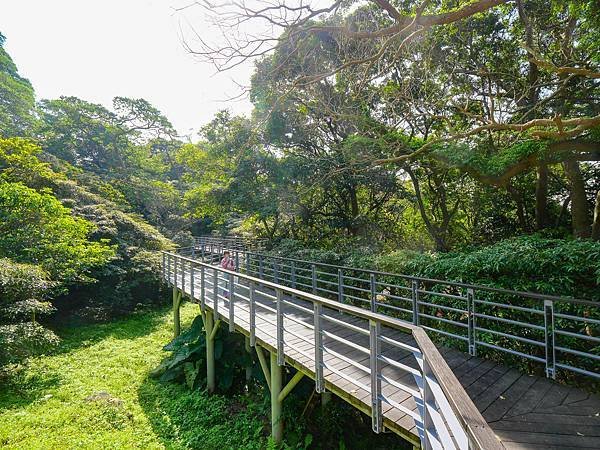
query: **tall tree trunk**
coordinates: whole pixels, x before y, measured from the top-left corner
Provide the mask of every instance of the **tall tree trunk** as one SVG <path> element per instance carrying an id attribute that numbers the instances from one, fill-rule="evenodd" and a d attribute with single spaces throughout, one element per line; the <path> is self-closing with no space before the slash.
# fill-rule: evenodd
<path id="1" fill-rule="evenodd" d="M 586 196 L 585 187 L 585 183 L 582 177 L 578 161 L 570 159 L 563 162 L 564 171 L 569 182 L 571 195 L 571 211 L 573 231 L 574 236 L 578 238 L 587 238 L 591 236 L 591 224 L 589 214 L 589 207 Z"/>
<path id="2" fill-rule="evenodd" d="M 527 223 L 525 213 L 525 209 L 523 199 L 521 195 L 515 187 L 510 183 L 506 187 L 507 191 L 515 203 L 517 208 L 516 211 L 519 224 L 522 230 L 527 230 Z"/>
<path id="3" fill-rule="evenodd" d="M 547 200 L 548 192 L 548 166 L 544 163 L 540 163 L 537 169 L 537 175 L 535 196 L 536 200 L 535 209 L 536 229 L 540 230 L 546 227 L 549 223 L 548 216 Z"/>
<path id="4" fill-rule="evenodd" d="M 350 202 L 350 210 L 351 222 L 348 230 L 352 236 L 357 236 L 360 234 L 361 228 L 358 222 L 360 212 L 357 193 L 355 188 L 351 187 L 349 190 Z"/>
<path id="5" fill-rule="evenodd" d="M 407 167 L 405 170 L 409 175 L 413 184 L 416 199 L 420 214 L 431 237 L 435 243 L 436 251 L 443 252 L 447 252 L 449 249 L 447 242 L 447 232 L 442 233 L 436 224 L 432 223 L 426 211 L 420 187 L 419 180 L 411 169 Z"/>
<path id="6" fill-rule="evenodd" d="M 592 228 L 592 239 L 600 242 L 600 190 L 598 190 L 596 197 L 594 211 L 594 216 Z"/>

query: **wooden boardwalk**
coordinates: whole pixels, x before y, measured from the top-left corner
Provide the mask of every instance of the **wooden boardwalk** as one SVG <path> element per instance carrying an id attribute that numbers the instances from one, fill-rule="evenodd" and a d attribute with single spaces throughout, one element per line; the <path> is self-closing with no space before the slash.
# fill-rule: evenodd
<path id="1" fill-rule="evenodd" d="M 513 369 L 445 347 L 439 347 L 440 352 L 476 406 L 506 449 L 600 449 L 600 397 L 577 388 L 564 386 L 544 378 L 527 375 Z M 369 356 L 363 349 L 369 347 L 368 321 L 324 307 L 323 333 L 324 361 L 324 379 L 326 388 L 367 414 L 371 414 L 371 400 Z M 418 374 L 419 367 L 413 353 L 397 347 L 382 346 L 382 355 L 405 366 L 403 370 L 392 364 L 383 364 L 381 375 L 409 387 L 401 390 L 386 382 L 382 392 L 385 397 L 403 409 L 383 404 L 383 422 L 386 427 L 419 447 L 422 426 L 418 420 L 419 406 L 410 390 L 418 391 L 417 379 L 410 373 L 411 368 Z M 282 305 L 284 318 L 286 363 L 314 379 L 315 375 L 315 354 L 312 303 L 285 295 Z M 217 310 L 219 319 L 228 324 L 233 320 L 230 327 L 246 335 L 250 335 L 249 289 L 242 283 L 236 285 L 231 315 L 229 294 L 225 292 L 226 281 L 222 280 L 215 309 L 212 277 L 205 278 L 204 295 L 205 308 Z M 255 329 L 256 343 L 270 351 L 277 352 L 277 317 L 275 292 L 264 292 L 255 294 L 256 310 Z M 200 301 L 201 283 L 199 274 L 195 273 L 193 279 L 189 269 L 185 269 L 182 276 L 174 285 L 196 301 Z M 385 337 L 417 347 L 412 336 L 393 329 L 387 329 L 382 333 Z M 350 341 L 354 346 L 342 341 Z"/>

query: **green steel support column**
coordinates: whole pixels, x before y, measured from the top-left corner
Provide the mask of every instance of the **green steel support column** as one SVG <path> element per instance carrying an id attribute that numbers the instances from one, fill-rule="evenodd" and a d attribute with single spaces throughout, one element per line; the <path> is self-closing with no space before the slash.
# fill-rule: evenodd
<path id="1" fill-rule="evenodd" d="M 281 419 L 282 407 L 282 401 L 278 398 L 282 388 L 282 366 L 278 365 L 276 353 L 270 352 L 270 364 L 271 368 L 270 372 L 271 378 L 271 409 L 272 431 L 272 437 L 276 444 L 281 443 L 283 436 L 283 423 Z"/>
<path id="2" fill-rule="evenodd" d="M 248 387 L 252 374 L 252 362 L 251 360 L 246 368 L 246 384 Z M 245 348 L 246 352 L 251 356 L 252 352 L 250 344 L 250 340 L 248 336 L 245 336 Z"/>
<path id="3" fill-rule="evenodd" d="M 328 391 L 321 393 L 321 403 L 323 407 L 327 405 L 331 400 L 332 396 L 332 393 Z"/>
<path id="4" fill-rule="evenodd" d="M 177 287 L 173 287 L 173 317 L 174 325 L 173 323 L 174 331 L 174 337 L 179 337 L 181 328 L 180 319 L 180 311 L 181 297 L 182 299 L 181 293 Z"/>
<path id="5" fill-rule="evenodd" d="M 215 365 L 214 342 L 214 336 L 213 332 L 214 324 L 214 317 L 212 311 L 206 310 L 205 317 L 206 344 L 207 374 L 207 389 L 210 394 L 215 391 L 216 384 L 215 379 Z"/>

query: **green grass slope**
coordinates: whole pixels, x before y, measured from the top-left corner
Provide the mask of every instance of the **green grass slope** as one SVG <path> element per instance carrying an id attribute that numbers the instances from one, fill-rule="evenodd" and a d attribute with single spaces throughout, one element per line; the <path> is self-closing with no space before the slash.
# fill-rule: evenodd
<path id="1" fill-rule="evenodd" d="M 0 447 L 10 449 L 172 449 L 195 448 L 212 449 L 263 448 L 268 445 L 265 435 L 269 428 L 260 412 L 252 410 L 260 406 L 244 405 L 244 398 L 237 399 L 233 409 L 231 400 L 218 396 L 209 397 L 201 391 L 191 392 L 182 386 L 170 383 L 164 384 L 149 378 L 147 373 L 156 366 L 164 356 L 162 346 L 172 338 L 171 321 L 169 311 L 139 313 L 118 322 L 58 330 L 63 339 L 60 349 L 54 354 L 32 359 L 29 365 L 8 378 L 0 379 Z M 197 313 L 197 305 L 186 304 L 181 310 L 185 326 Z"/>

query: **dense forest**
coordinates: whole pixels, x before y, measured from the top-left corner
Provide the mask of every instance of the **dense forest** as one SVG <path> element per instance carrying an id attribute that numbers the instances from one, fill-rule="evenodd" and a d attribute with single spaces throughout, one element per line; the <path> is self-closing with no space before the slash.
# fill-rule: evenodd
<path id="1" fill-rule="evenodd" d="M 236 116 L 224 109 L 200 129 L 197 142 L 182 138 L 162 112 L 145 100 L 116 96 L 110 108 L 74 97 L 41 100 L 4 48 L 6 37 L 0 34 L 0 365 L 21 362 L 33 354 L 47 351 L 59 342 L 55 326 L 110 320 L 137 310 L 165 304 L 167 296 L 159 281 L 159 251 L 191 244 L 193 235 L 241 235 L 268 240 L 268 251 L 278 254 L 415 275 L 595 300 L 600 298 L 600 11 L 597 1 L 519 1 L 329 2 L 321 9 L 283 4 L 255 11 L 234 2 L 207 10 L 228 34 L 240 23 L 270 23 L 282 33 L 269 38 L 238 31 L 220 47 L 201 40 L 200 48 L 188 48 L 223 71 L 252 60 L 255 70 L 246 93 L 254 106 L 251 116 Z"/>

